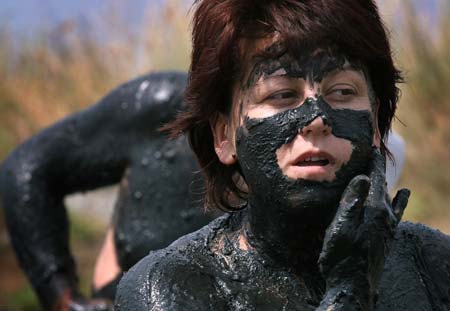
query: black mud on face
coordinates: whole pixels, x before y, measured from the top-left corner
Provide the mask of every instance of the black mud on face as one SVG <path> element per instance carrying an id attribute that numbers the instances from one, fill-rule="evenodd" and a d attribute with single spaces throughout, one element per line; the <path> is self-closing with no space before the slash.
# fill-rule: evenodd
<path id="1" fill-rule="evenodd" d="M 341 195 L 348 183 L 355 175 L 367 173 L 368 165 L 370 159 L 373 134 L 373 119 L 370 111 L 366 110 L 361 111 L 346 109 L 333 109 L 320 97 L 316 100 L 309 98 L 298 108 L 287 110 L 270 117 L 259 119 L 246 118 L 243 125 L 237 129 L 236 137 L 238 158 L 244 176 L 251 190 L 250 198 L 256 205 L 271 206 L 278 210 L 295 211 L 299 205 L 302 211 L 306 209 L 323 207 L 330 213 L 330 204 L 335 207 L 339 201 Z M 293 140 L 300 130 L 311 123 L 316 117 L 321 117 L 325 123 L 332 128 L 332 133 L 337 137 L 347 139 L 352 143 L 353 151 L 350 160 L 336 172 L 336 178 L 330 182 L 321 182 L 302 179 L 293 180 L 282 174 L 277 160 L 276 151 L 283 145 Z"/>
<path id="2" fill-rule="evenodd" d="M 358 61 L 350 61 L 344 54 L 337 52 L 333 49 L 323 49 L 317 48 L 313 51 L 302 51 L 293 55 L 286 52 L 282 45 L 278 44 L 274 44 L 266 49 L 263 55 L 254 57 L 254 66 L 250 73 L 244 88 L 249 88 L 256 84 L 260 78 L 274 74 L 279 70 L 283 70 L 285 75 L 291 78 L 301 78 L 311 82 L 320 82 L 328 74 L 336 70 L 343 70 L 348 64 L 348 68 L 357 69 L 362 69 Z"/>

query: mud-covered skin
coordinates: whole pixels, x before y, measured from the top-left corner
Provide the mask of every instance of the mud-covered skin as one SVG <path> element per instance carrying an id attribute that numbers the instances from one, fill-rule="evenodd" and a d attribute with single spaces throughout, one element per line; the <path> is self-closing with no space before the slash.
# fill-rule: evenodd
<path id="1" fill-rule="evenodd" d="M 111 297 L 111 300 L 113 300 L 115 296 L 116 292 L 116 289 L 123 274 L 119 274 L 112 280 L 104 286 L 99 288 L 92 287 L 91 298 L 103 299 L 106 297 Z"/>
<path id="2" fill-rule="evenodd" d="M 257 104 L 239 97 L 241 123 L 236 132 L 236 146 L 238 163 L 249 190 L 248 205 L 243 211 L 229 215 L 217 220 L 195 233 L 185 236 L 167 248 L 153 253 L 141 261 L 120 281 L 115 307 L 120 310 L 310 310 L 320 311 L 363 310 L 393 310 L 390 306 L 404 304 L 404 310 L 417 310 L 415 304 L 411 303 L 408 290 L 411 285 L 418 291 L 427 292 L 434 286 L 412 278 L 424 271 L 419 265 L 409 262 L 403 272 L 414 284 L 378 281 L 389 277 L 397 265 L 407 261 L 400 256 L 390 261 L 389 249 L 409 249 L 403 238 L 403 225 L 396 231 L 396 227 L 406 205 L 409 193 L 403 190 L 392 204 L 385 193 L 384 160 L 378 149 L 372 148 L 374 140 L 374 124 L 371 110 L 338 109 L 329 105 L 319 93 L 313 97 L 307 98 L 295 107 L 264 118 L 249 118 L 248 107 Z M 332 136 L 350 141 L 352 153 L 349 161 L 338 169 L 334 180 L 320 182 L 289 178 L 283 175 L 277 160 L 277 152 L 317 118 L 322 118 L 324 125 L 330 127 Z M 240 88 L 244 93 L 264 76 L 285 74 L 294 79 L 302 78 L 310 82 L 318 82 L 329 72 L 345 68 L 345 57 L 338 61 L 325 55 L 317 65 L 307 66 L 300 62 L 298 68 L 287 62 L 280 65 L 281 58 L 272 59 L 251 73 L 247 85 Z M 427 240 L 435 248 L 442 247 L 446 254 L 441 259 L 449 261 L 450 245 L 448 237 L 434 231 Z M 417 242 L 425 239 L 424 229 L 413 225 L 409 225 Z M 440 293 L 448 293 L 450 278 L 448 274 L 440 280 Z M 428 305 L 446 306 L 441 299 L 429 296 Z M 394 285 L 399 293 L 377 300 L 376 289 L 383 295 L 390 293 Z"/>
<path id="3" fill-rule="evenodd" d="M 316 310 L 321 300 L 311 293 L 311 285 L 305 286 L 304 281 L 283 268 L 253 252 L 248 256 L 239 248 L 239 244 L 236 240 L 245 217 L 245 211 L 220 218 L 197 232 L 184 237 L 165 249 L 153 252 L 138 263 L 124 276 L 119 285 L 116 301 L 116 311 L 165 310 Z M 403 222 L 398 226 L 391 245 L 391 251 L 386 260 L 378 289 L 378 296 L 374 311 L 408 310 L 421 311 L 450 310 L 450 238 L 440 232 L 419 224 Z M 218 244 L 226 247 L 219 246 L 226 251 L 217 252 Z"/>
<path id="4" fill-rule="evenodd" d="M 328 310 L 331 305 L 335 311 L 344 310 L 373 310 L 375 304 L 379 282 L 395 231 L 399 221 L 407 204 L 410 193 L 407 189 L 400 190 L 392 202 L 386 193 L 385 180 L 385 159 L 378 149 L 374 149 L 372 163 L 369 176 L 359 175 L 353 178 L 343 194 L 336 214 L 330 226 L 327 228 L 321 253 L 319 259 L 319 265 L 327 286 L 327 293 L 321 303 L 319 310 Z"/>
<path id="5" fill-rule="evenodd" d="M 320 97 L 316 100 L 308 97 L 300 107 L 281 112 L 273 116 L 261 119 L 245 119 L 243 125 L 237 129 L 236 142 L 240 166 L 247 182 L 255 195 L 251 195 L 249 201 L 252 208 L 249 219 L 254 243 L 259 245 L 280 260 L 289 262 L 294 266 L 315 266 L 320 250 L 324 231 L 333 218 L 341 195 L 351 178 L 356 175 L 366 173 L 371 151 L 373 132 L 373 124 L 371 112 L 345 109 L 334 110 Z M 336 172 L 336 178 L 330 182 L 320 182 L 301 179 L 295 180 L 286 177 L 278 166 L 276 152 L 282 145 L 290 141 L 306 126 L 319 117 L 331 128 L 334 135 L 351 141 L 353 148 L 351 159 Z M 303 245 L 299 249 L 298 244 Z"/>
<path id="6" fill-rule="evenodd" d="M 314 310 L 314 304 L 319 304 L 321 291 L 311 293 L 304 281 L 296 277 L 292 272 L 254 250 L 246 251 L 239 248 L 239 237 L 242 233 L 242 227 L 246 220 L 246 212 L 239 212 L 216 220 L 199 231 L 182 238 L 166 249 L 152 253 L 131 269 L 120 282 L 115 306 L 116 310 Z"/>
<path id="7" fill-rule="evenodd" d="M 197 229 L 212 219 L 193 206 L 201 206 L 201 202 L 189 203 L 189 188 L 197 168 L 186 142 L 182 140 L 169 142 L 157 130 L 162 124 L 171 120 L 176 112 L 182 108 L 182 95 L 186 82 L 186 74 L 173 72 L 147 75 L 120 86 L 95 105 L 71 116 L 40 132 L 13 151 L 3 163 L 0 172 L 0 192 L 12 243 L 21 265 L 34 287 L 43 306 L 47 307 L 61 294 L 62 288 L 72 288 L 75 292 L 78 284 L 75 264 L 68 245 L 68 221 L 63 202 L 64 196 L 71 193 L 88 190 L 122 181 L 121 194 L 115 209 L 116 241 L 122 270 L 127 269 L 151 249 L 167 246 L 177 237 Z M 127 167 L 128 175 L 122 179 Z"/>
<path id="8" fill-rule="evenodd" d="M 259 119 L 246 118 L 243 125 L 237 129 L 236 140 L 236 145 L 239 156 L 239 163 L 245 178 L 254 193 L 265 193 L 263 204 L 276 204 L 281 207 L 287 207 L 291 210 L 301 205 L 302 209 L 315 208 L 326 205 L 336 205 L 343 191 L 352 177 L 366 172 L 371 153 L 371 147 L 373 136 L 373 120 L 370 110 L 357 111 L 348 109 L 333 109 L 320 97 L 316 99 L 308 98 L 300 107 L 284 111 L 270 117 Z M 351 141 L 353 148 L 351 159 L 336 174 L 336 178 L 330 182 L 319 182 L 300 179 L 294 181 L 282 174 L 277 162 L 276 151 L 283 145 L 293 140 L 300 131 L 318 117 L 322 118 L 324 124 L 330 126 L 334 135 Z"/>
<path id="9" fill-rule="evenodd" d="M 250 88 L 256 84 L 259 79 L 269 76 L 275 73 L 280 69 L 284 69 L 284 75 L 294 78 L 301 78 L 313 82 L 321 82 L 325 75 L 335 70 L 342 69 L 346 65 L 351 65 L 347 68 L 359 69 L 360 67 L 356 61 L 350 62 L 348 57 L 334 49 L 330 48 L 322 48 L 314 47 L 314 49 L 307 49 L 293 55 L 287 52 L 286 48 L 282 44 L 274 43 L 264 50 L 261 55 L 257 55 L 253 57 L 253 67 L 249 75 L 246 83 L 242 87 L 244 90 Z"/>
<path id="10" fill-rule="evenodd" d="M 439 310 L 446 311 L 450 310 L 450 237 L 436 230 L 431 229 L 421 224 L 400 223 L 391 247 L 390 253 L 386 261 L 378 290 L 378 300 L 375 307 L 375 311 L 392 310 L 425 310 L 435 311 Z"/>
<path id="11" fill-rule="evenodd" d="M 252 205 L 267 204 L 278 208 L 288 207 L 294 209 L 301 204 L 302 213 L 308 213 L 309 217 L 320 215 L 311 223 L 321 223 L 324 227 L 330 222 L 335 212 L 330 206 L 336 206 L 345 188 L 354 176 L 366 173 L 371 156 L 371 150 L 374 134 L 373 112 L 368 110 L 339 109 L 331 107 L 324 99 L 320 84 L 327 75 L 343 70 L 354 70 L 366 72 L 357 60 L 351 60 L 336 49 L 315 47 L 302 50 L 294 55 L 287 53 L 286 49 L 281 43 L 274 43 L 264 49 L 261 55 L 255 55 L 252 61 L 253 65 L 246 83 L 240 87 L 245 91 L 249 91 L 259 83 L 264 84 L 265 78 L 273 76 L 283 76 L 295 80 L 304 79 L 312 89 L 315 83 L 320 85 L 314 98 L 308 96 L 299 107 L 283 111 L 269 117 L 253 119 L 242 115 L 243 105 L 255 106 L 261 103 L 253 103 L 246 98 L 246 103 L 240 103 L 240 118 L 244 117 L 243 124 L 236 130 L 236 146 L 239 156 L 239 163 L 247 182 L 255 193 L 264 193 L 264 202 L 253 202 Z M 319 117 L 322 118 L 324 124 L 330 127 L 333 135 L 350 141 L 353 149 L 350 160 L 336 172 L 336 178 L 330 182 L 320 182 L 305 180 L 292 180 L 283 174 L 278 165 L 276 151 L 283 145 L 291 142 L 302 129 Z M 370 104 L 374 102 L 370 89 L 370 83 L 366 74 Z M 316 210 L 324 207 L 326 210 L 320 213 Z"/>
<path id="12" fill-rule="evenodd" d="M 202 211 L 202 180 L 200 175 L 193 172 L 197 170 L 197 165 L 183 136 L 182 138 L 174 141 L 168 141 L 161 139 L 156 139 L 135 148 L 132 163 L 137 163 L 129 167 L 126 173 L 127 178 L 120 189 L 120 193 L 114 214 L 115 236 L 116 246 L 120 267 L 125 271 L 146 255 L 151 250 L 163 248 L 181 236 L 197 229 L 209 222 L 213 218 Z"/>
<path id="13" fill-rule="evenodd" d="M 316 100 L 309 98 L 297 108 L 287 110 L 266 118 L 258 119 L 246 118 L 243 125 L 238 128 L 236 136 L 237 153 L 242 171 L 250 188 L 249 233 L 249 242 L 281 264 L 293 269 L 294 273 L 300 276 L 311 271 L 311 267 L 316 267 L 318 246 L 323 239 L 324 230 L 334 216 L 340 199 L 347 200 L 345 190 L 351 179 L 360 174 L 368 174 L 368 165 L 371 161 L 373 166 L 370 180 L 373 184 L 372 195 L 385 201 L 384 174 L 384 158 L 371 147 L 373 138 L 373 127 L 372 114 L 369 110 L 333 109 L 320 97 Z M 333 222 L 328 230 L 332 232 L 334 240 L 326 236 L 322 252 L 322 275 L 325 280 L 327 290 L 325 298 L 318 310 L 327 310 L 330 306 L 337 310 L 372 310 L 373 299 L 388 248 L 389 241 L 396 224 L 394 215 L 391 226 L 382 224 L 389 223 L 388 217 L 391 206 L 387 204 L 379 207 L 380 212 L 373 215 L 369 214 L 375 209 L 375 200 L 366 200 L 368 188 L 355 187 L 350 183 L 350 190 L 359 194 L 358 202 L 368 204 L 367 212 L 358 214 L 353 227 L 347 225 L 352 219 L 344 218 L 344 228 L 348 231 L 340 230 Z M 319 182 L 300 179 L 294 180 L 284 176 L 278 165 L 276 151 L 283 145 L 290 141 L 317 117 L 322 118 L 324 124 L 330 127 L 334 136 L 348 140 L 352 143 L 353 149 L 350 160 L 337 171 L 335 179 L 330 182 L 325 181 Z M 348 209 L 347 202 L 342 202 L 337 217 L 342 210 Z M 318 273 L 311 277 L 319 283 L 322 276 Z M 379 254 L 375 254 L 378 248 L 384 250 Z M 356 244 L 357 235 L 363 235 Z M 363 238 L 371 242 L 366 243 Z M 379 244 L 369 243 L 374 241 Z"/>
<path id="14" fill-rule="evenodd" d="M 242 212 L 216 222 L 196 233 L 185 237 L 167 249 L 147 257 L 122 281 L 117 302 L 118 310 L 187 310 L 191 309 L 210 310 L 318 310 L 372 310 L 371 289 L 356 291 L 353 287 L 346 292 L 347 281 L 353 279 L 348 270 L 342 270 L 341 257 L 331 256 L 325 273 L 321 273 L 317 262 L 322 246 L 325 228 L 335 212 L 334 203 L 340 199 L 341 185 L 335 182 L 310 182 L 303 180 L 291 180 L 282 175 L 277 163 L 275 151 L 316 118 L 321 117 L 332 129 L 333 134 L 350 140 L 354 147 L 352 158 L 367 159 L 354 167 L 351 162 L 336 173 L 338 179 L 368 172 L 367 161 L 373 151 L 372 146 L 373 125 L 370 111 L 333 110 L 326 102 L 309 98 L 298 108 L 288 110 L 264 119 L 246 119 L 243 126 L 239 127 L 236 135 L 238 155 L 243 173 L 250 187 L 249 206 Z M 343 259 L 356 259 L 349 265 L 363 268 L 370 259 L 366 256 L 358 256 L 351 251 Z M 324 245 L 325 250 L 330 253 L 329 248 L 339 253 L 341 245 Z M 314 195 L 323 200 L 309 200 L 308 193 L 313 185 Z M 338 188 L 330 200 L 326 199 L 325 192 Z M 365 279 L 372 277 L 371 271 L 359 273 Z M 356 126 L 341 127 L 352 121 Z M 368 285 L 357 279 L 357 285 Z M 385 257 L 381 256 L 380 260 L 382 268 Z M 348 301 L 341 299 L 343 292 Z"/>

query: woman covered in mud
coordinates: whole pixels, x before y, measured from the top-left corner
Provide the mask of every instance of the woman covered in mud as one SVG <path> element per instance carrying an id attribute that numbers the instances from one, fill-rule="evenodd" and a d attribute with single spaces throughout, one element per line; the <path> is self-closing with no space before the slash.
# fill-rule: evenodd
<path id="1" fill-rule="evenodd" d="M 165 249 L 151 253 L 131 269 L 120 282 L 115 306 L 120 310 L 450 310 L 450 238 L 422 225 L 399 223 L 409 197 L 409 191 L 403 188 L 391 202 L 385 188 L 385 155 L 389 153 L 384 144 L 396 108 L 401 75 L 394 65 L 387 36 L 374 2 L 349 0 L 197 0 L 193 21 L 193 51 L 186 96 L 188 109 L 167 127 L 173 134 L 186 133 L 206 178 L 206 205 L 230 212 L 198 231 L 181 238 Z"/>

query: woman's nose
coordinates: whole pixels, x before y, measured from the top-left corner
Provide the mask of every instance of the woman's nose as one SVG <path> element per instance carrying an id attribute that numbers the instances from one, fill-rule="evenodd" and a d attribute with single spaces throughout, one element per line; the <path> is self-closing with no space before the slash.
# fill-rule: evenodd
<path id="1" fill-rule="evenodd" d="M 326 124 L 321 116 L 318 116 L 309 124 L 299 129 L 298 133 L 304 136 L 313 135 L 315 136 L 320 135 L 328 136 L 327 135 L 331 134 L 332 130 L 330 126 Z"/>

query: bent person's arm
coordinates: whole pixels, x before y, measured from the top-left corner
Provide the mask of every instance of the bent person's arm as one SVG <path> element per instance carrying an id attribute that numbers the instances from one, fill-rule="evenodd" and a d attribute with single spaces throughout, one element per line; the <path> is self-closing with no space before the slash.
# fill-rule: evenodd
<path id="1" fill-rule="evenodd" d="M 0 192 L 3 205 L 5 209 L 6 221 L 13 245 L 20 263 L 32 284 L 43 307 L 47 310 L 77 296 L 77 277 L 75 265 L 69 246 L 67 213 L 63 201 L 65 195 L 76 192 L 89 190 L 116 183 L 120 180 L 127 165 L 133 147 L 162 134 L 156 131 L 161 124 L 167 122 L 182 105 L 182 96 L 186 80 L 185 73 L 161 73 L 147 75 L 120 86 L 95 105 L 69 117 L 40 132 L 13 151 L 4 162 L 0 170 Z"/>

